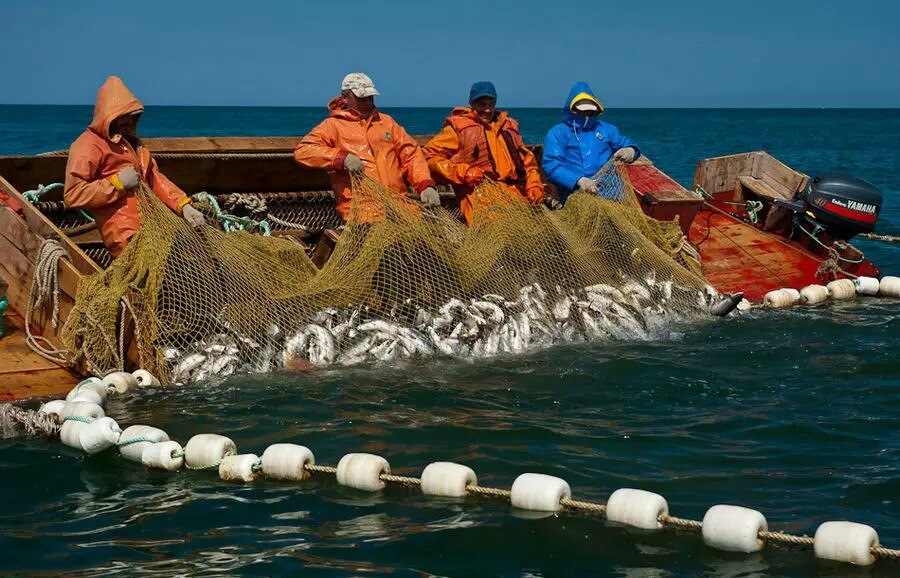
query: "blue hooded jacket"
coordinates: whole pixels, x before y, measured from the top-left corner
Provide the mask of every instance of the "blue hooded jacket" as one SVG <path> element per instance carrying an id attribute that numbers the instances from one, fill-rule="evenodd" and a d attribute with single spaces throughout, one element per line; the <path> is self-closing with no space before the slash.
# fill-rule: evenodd
<path id="1" fill-rule="evenodd" d="M 561 201 L 565 202 L 566 198 L 575 190 L 577 181 L 582 177 L 592 177 L 599 169 L 603 167 L 614 153 L 621 148 L 632 147 L 636 150 L 636 159 L 642 154 L 634 141 L 620 133 L 614 125 L 601 121 L 596 117 L 579 116 L 571 112 L 570 108 L 576 96 L 584 92 L 597 99 L 587 83 L 577 82 L 572 87 L 564 105 L 564 120 L 550 129 L 544 141 L 542 166 L 546 176 L 556 187 Z"/>

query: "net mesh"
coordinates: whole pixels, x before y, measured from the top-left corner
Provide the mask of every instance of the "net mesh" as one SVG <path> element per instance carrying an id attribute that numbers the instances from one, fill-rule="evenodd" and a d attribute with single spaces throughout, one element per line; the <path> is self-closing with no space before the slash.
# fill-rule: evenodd
<path id="1" fill-rule="evenodd" d="M 519 352 L 556 343 L 600 339 L 650 339 L 666 336 L 670 323 L 706 313 L 714 291 L 706 285 L 694 260 L 685 254 L 679 225 L 650 220 L 641 211 L 626 176 L 611 165 L 600 175 L 601 195 L 573 194 L 561 212 L 527 204 L 515 189 L 487 180 L 473 192 L 473 224 L 468 228 L 444 208 L 426 208 L 366 177 L 354 179 L 352 213 L 327 263 L 318 271 L 299 242 L 238 232 L 225 233 L 212 227 L 192 228 L 145 189 L 139 195 L 142 228 L 120 257 L 105 271 L 85 279 L 62 334 L 65 341 L 97 373 L 123 367 L 128 353 L 119 350 L 122 335 L 134 334 L 132 357 L 168 382 L 187 382 L 238 371 L 266 371 L 338 364 L 353 365 L 438 355 L 476 357 Z"/>

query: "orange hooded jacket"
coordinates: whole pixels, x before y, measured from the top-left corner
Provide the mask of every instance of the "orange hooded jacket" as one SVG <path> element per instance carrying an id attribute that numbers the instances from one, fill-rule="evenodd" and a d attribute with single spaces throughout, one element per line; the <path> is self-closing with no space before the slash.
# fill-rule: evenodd
<path id="1" fill-rule="evenodd" d="M 472 187 L 465 184 L 465 173 L 472 167 L 478 167 L 509 190 L 536 204 L 543 201 L 544 190 L 535 156 L 524 145 L 519 130 L 518 123 L 503 111 L 498 112 L 493 122 L 488 124 L 481 120 L 472 108 L 456 107 L 445 121 L 443 129 L 428 142 L 423 148 L 430 169 L 440 180 L 453 184 L 460 202 L 460 209 L 468 224 L 472 223 Z"/>
<path id="2" fill-rule="evenodd" d="M 425 158 L 420 147 L 395 120 L 388 115 L 376 110 L 366 119 L 361 118 L 356 110 L 345 108 L 342 96 L 332 98 L 328 105 L 330 116 L 314 128 L 299 142 L 294 151 L 294 158 L 297 163 L 313 168 L 328 169 L 337 202 L 337 210 L 344 221 L 349 219 L 352 196 L 350 176 L 343 166 L 345 158 L 351 153 L 363 162 L 365 174 L 397 192 L 400 198 L 406 200 L 408 182 L 419 193 L 429 186 L 434 186 Z M 360 207 L 361 215 L 379 215 L 378 207 Z"/>
<path id="3" fill-rule="evenodd" d="M 92 123 L 70 147 L 66 169 L 64 199 L 67 206 L 74 209 L 88 209 L 96 221 L 104 242 L 113 257 L 117 257 L 140 226 L 137 204 L 133 191 L 119 189 L 108 179 L 130 165 L 136 170 L 141 178 L 168 207 L 178 214 L 189 200 L 185 193 L 159 171 L 156 162 L 145 147 L 139 145 L 136 150 L 120 134 L 109 134 L 110 123 L 119 116 L 143 110 L 143 106 L 118 77 L 110 76 L 98 91 Z"/>

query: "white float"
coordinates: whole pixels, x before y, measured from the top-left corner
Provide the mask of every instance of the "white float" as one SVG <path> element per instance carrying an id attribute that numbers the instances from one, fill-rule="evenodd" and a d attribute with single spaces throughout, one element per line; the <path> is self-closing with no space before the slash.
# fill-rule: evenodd
<path id="1" fill-rule="evenodd" d="M 191 469 L 204 469 L 217 467 L 225 456 L 236 454 L 236 447 L 233 441 L 227 437 L 216 434 L 197 434 L 190 439 L 185 446 L 185 465 Z"/>
<path id="2" fill-rule="evenodd" d="M 119 440 L 119 450 L 121 455 L 127 459 L 138 463 L 142 463 L 142 456 L 146 447 L 155 443 L 167 441 L 170 439 L 166 432 L 158 428 L 146 425 L 133 425 L 126 428 L 122 433 Z"/>
<path id="3" fill-rule="evenodd" d="M 101 418 L 106 417 L 103 408 L 96 404 L 88 402 L 67 402 L 60 411 L 59 418 L 62 424 L 60 430 L 60 439 L 64 445 L 75 449 L 82 450 L 80 439 L 80 433 L 88 424 Z"/>
<path id="4" fill-rule="evenodd" d="M 161 385 L 160 381 L 155 376 L 145 369 L 138 369 L 131 374 L 135 378 L 138 387 L 157 387 Z"/>
<path id="5" fill-rule="evenodd" d="M 73 395 L 70 400 L 67 396 L 67 401 L 72 402 L 87 402 L 102 406 L 105 400 L 96 390 L 84 388 L 79 390 L 72 390 Z"/>
<path id="6" fill-rule="evenodd" d="M 764 297 L 763 301 L 765 306 L 773 308 L 784 308 L 792 306 L 795 302 L 792 295 L 784 289 L 779 289 L 777 290 L 769 291 Z"/>
<path id="7" fill-rule="evenodd" d="M 849 279 L 837 279 L 828 283 L 826 287 L 830 298 L 837 300 L 843 300 L 855 298 L 857 291 L 857 287 L 853 280 Z"/>
<path id="8" fill-rule="evenodd" d="M 79 443 L 82 450 L 91 455 L 95 454 L 115 446 L 119 439 L 122 431 L 116 421 L 109 417 L 102 417 L 80 429 L 78 436 Z"/>
<path id="9" fill-rule="evenodd" d="M 88 402 L 67 402 L 58 415 L 62 421 L 71 416 L 85 418 L 92 420 L 105 417 L 105 413 L 102 407 L 97 404 Z"/>
<path id="10" fill-rule="evenodd" d="M 137 387 L 138 383 L 137 379 L 130 373 L 126 372 L 113 372 L 102 378 L 102 383 L 109 388 L 114 388 L 119 394 L 123 394 L 133 388 Z"/>
<path id="11" fill-rule="evenodd" d="M 68 394 L 65 401 L 74 401 L 75 397 L 84 392 L 89 391 L 96 393 L 100 400 L 97 404 L 103 405 L 107 398 L 108 390 L 105 384 L 102 383 L 101 380 L 95 377 L 90 377 L 83 380 L 72 389 Z"/>
<path id="12" fill-rule="evenodd" d="M 426 495 L 449 497 L 463 497 L 467 495 L 466 487 L 470 485 L 477 485 L 477 478 L 475 472 L 470 468 L 461 464 L 450 462 L 434 462 L 425 467 L 421 475 L 421 492 Z"/>
<path id="13" fill-rule="evenodd" d="M 308 464 L 315 464 L 315 458 L 310 449 L 302 445 L 286 443 L 280 443 L 269 446 L 263 453 L 261 459 L 262 471 L 268 477 L 274 479 L 300 481 L 306 479 L 310 474 L 303 468 Z"/>
<path id="14" fill-rule="evenodd" d="M 223 457 L 218 469 L 220 479 L 233 482 L 251 482 L 261 475 L 258 467 L 260 459 L 256 454 L 242 454 L 240 455 L 227 455 Z"/>
<path id="15" fill-rule="evenodd" d="M 383 457 L 366 453 L 351 453 L 343 456 L 336 467 L 336 476 L 338 484 L 361 490 L 372 492 L 381 490 L 386 485 L 380 479 L 380 474 L 390 474 L 390 465 Z"/>
<path id="16" fill-rule="evenodd" d="M 873 296 L 878 294 L 880 285 L 877 278 L 861 276 L 856 279 L 855 282 L 856 293 L 863 295 L 868 295 Z"/>
<path id="17" fill-rule="evenodd" d="M 809 305 L 813 305 L 827 301 L 829 296 L 828 289 L 824 286 L 815 284 L 807 286 L 800 290 L 801 302 Z"/>
<path id="18" fill-rule="evenodd" d="M 780 289 L 785 292 L 791 296 L 794 304 L 799 303 L 801 298 L 800 291 L 794 288 L 787 287 Z"/>
<path id="19" fill-rule="evenodd" d="M 879 285 L 879 294 L 886 297 L 893 297 L 895 298 L 900 297 L 900 277 L 892 276 L 886 276 L 881 278 Z"/>
<path id="20" fill-rule="evenodd" d="M 554 512 L 561 510 L 560 499 L 571 497 L 571 491 L 567 482 L 561 478 L 537 473 L 524 473 L 517 477 L 511 488 L 511 502 L 512 506 L 520 509 L 536 511 Z"/>
<path id="21" fill-rule="evenodd" d="M 143 450 L 140 461 L 145 467 L 153 469 L 160 469 L 170 471 L 176 471 L 182 468 L 184 464 L 184 451 L 182 447 L 178 442 L 169 440 L 147 445 Z"/>
<path id="22" fill-rule="evenodd" d="M 877 558 L 871 552 L 872 548 L 880 546 L 877 532 L 869 526 L 862 524 L 845 521 L 830 521 L 820 525 L 816 531 L 814 538 L 814 551 L 816 556 L 820 558 L 844 562 L 862 566 L 867 566 L 873 564 Z"/>
<path id="23" fill-rule="evenodd" d="M 731 505 L 715 505 L 706 512 L 702 522 L 702 533 L 704 541 L 709 546 L 726 551 L 749 553 L 761 550 L 765 542 L 759 538 L 759 532 L 767 530 L 767 522 L 764 516 L 759 512 L 748 508 Z"/>
<path id="24" fill-rule="evenodd" d="M 43 404 L 39 407 L 38 413 L 44 413 L 50 415 L 55 415 L 59 419 L 59 415 L 62 410 L 66 405 L 66 401 L 62 400 L 53 400 Z"/>
<path id="25" fill-rule="evenodd" d="M 606 516 L 609 521 L 647 530 L 657 530 L 663 528 L 663 524 L 659 520 L 660 516 L 667 515 L 669 511 L 667 501 L 661 495 L 638 489 L 622 488 L 615 491 L 610 497 L 606 506 Z"/>

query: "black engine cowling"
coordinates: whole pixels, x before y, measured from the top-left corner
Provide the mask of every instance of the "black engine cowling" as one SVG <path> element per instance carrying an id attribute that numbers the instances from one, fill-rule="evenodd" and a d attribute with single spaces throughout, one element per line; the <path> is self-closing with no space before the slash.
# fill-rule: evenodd
<path id="1" fill-rule="evenodd" d="M 817 222 L 826 229 L 835 238 L 847 240 L 858 234 L 874 231 L 876 221 L 881 209 L 883 195 L 877 187 L 866 181 L 847 175 L 829 174 L 812 178 L 800 197 L 806 211 L 812 214 Z"/>

